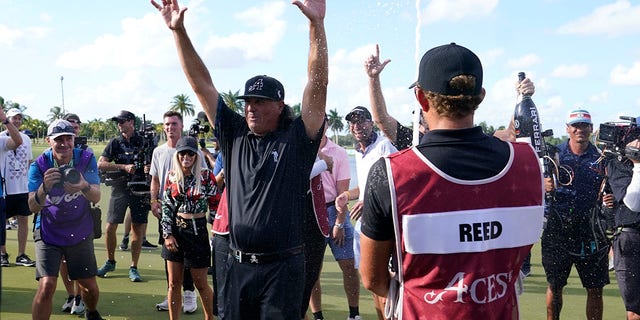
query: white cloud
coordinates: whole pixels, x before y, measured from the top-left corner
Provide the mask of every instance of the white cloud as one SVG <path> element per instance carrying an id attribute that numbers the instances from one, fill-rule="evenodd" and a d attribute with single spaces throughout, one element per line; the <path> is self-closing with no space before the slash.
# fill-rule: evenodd
<path id="1" fill-rule="evenodd" d="M 541 58 L 538 55 L 534 54 L 527 54 L 527 55 L 517 58 L 508 60 L 507 65 L 512 68 L 517 69 L 529 68 L 541 62 Z"/>
<path id="2" fill-rule="evenodd" d="M 627 0 L 620 0 L 616 2 L 596 8 L 591 14 L 579 18 L 559 27 L 556 31 L 561 34 L 596 35 L 606 35 L 613 37 L 624 35 L 640 33 L 640 19 L 637 18 L 640 16 L 640 5 L 633 5 Z"/>
<path id="3" fill-rule="evenodd" d="M 564 64 L 557 67 L 552 71 L 551 76 L 558 78 L 580 78 L 584 77 L 588 74 L 589 70 L 589 66 L 582 64 L 578 64 L 566 65 Z"/>
<path id="4" fill-rule="evenodd" d="M 18 45 L 23 42 L 41 39 L 46 36 L 49 31 L 49 29 L 42 27 L 29 27 L 22 29 L 13 29 L 5 25 L 0 25 L 0 45 L 9 47 L 13 46 Z"/>
<path id="5" fill-rule="evenodd" d="M 633 86 L 640 85 L 640 62 L 635 62 L 633 66 L 629 68 L 625 67 L 621 65 L 616 65 L 613 69 L 610 74 L 610 83 L 617 85 L 623 85 L 627 86 L 629 85 Z"/>
<path id="6" fill-rule="evenodd" d="M 122 29 L 120 34 L 105 34 L 95 39 L 91 44 L 82 46 L 77 49 L 63 53 L 58 59 L 57 64 L 63 67 L 75 69 L 96 70 L 106 67 L 118 67 L 126 69 L 132 69 L 144 66 L 159 66 L 174 65 L 176 58 L 173 38 L 156 11 L 139 18 L 126 18 L 121 23 Z M 268 60 L 272 58 L 274 49 L 280 42 L 286 28 L 286 23 L 282 18 L 285 6 L 281 3 L 266 3 L 259 7 L 251 8 L 234 16 L 239 25 L 248 26 L 258 31 L 237 33 L 226 36 L 213 35 L 207 40 L 200 53 L 204 60 L 221 67 L 227 68 L 243 64 L 250 60 Z M 195 13 L 199 10 L 189 10 L 189 20 L 185 21 L 190 32 L 190 36 L 193 42 L 197 42 L 200 31 L 197 26 L 190 28 L 191 24 L 196 24 L 199 16 L 204 12 Z"/>
<path id="7" fill-rule="evenodd" d="M 432 0 L 422 12 L 422 20 L 424 24 L 430 24 L 441 20 L 450 21 L 458 21 L 468 17 L 481 16 L 485 16 L 491 14 L 495 9 L 499 1 L 497 0 Z"/>

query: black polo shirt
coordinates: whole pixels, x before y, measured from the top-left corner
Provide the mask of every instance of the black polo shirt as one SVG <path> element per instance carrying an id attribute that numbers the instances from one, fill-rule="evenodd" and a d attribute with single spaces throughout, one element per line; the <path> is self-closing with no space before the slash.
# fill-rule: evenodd
<path id="1" fill-rule="evenodd" d="M 103 151 L 102 156 L 107 158 L 117 164 L 132 164 L 136 161 L 139 154 L 144 149 L 144 138 L 134 131 L 134 134 L 128 141 L 121 135 L 109 141 L 109 142 Z M 144 170 L 142 167 L 136 168 L 136 170 L 130 179 L 130 181 L 144 181 L 145 174 Z M 113 187 L 123 188 L 127 185 L 113 185 Z"/>
<path id="2" fill-rule="evenodd" d="M 228 205 L 231 248 L 254 253 L 264 253 L 275 252 L 303 245 L 303 229 L 306 192 L 310 186 L 309 176 L 316 157 L 323 129 L 321 127 L 315 139 L 308 139 L 302 118 L 298 117 L 287 127 L 260 137 L 253 134 L 248 127 L 245 118 L 228 108 L 221 97 L 218 102 L 216 124 L 218 138 L 224 157 L 225 176 L 228 195 Z"/>
<path id="3" fill-rule="evenodd" d="M 452 130 L 430 130 L 423 136 L 417 149 L 440 170 L 453 177 L 464 180 L 476 180 L 488 178 L 494 176 L 504 169 L 510 156 L 510 149 L 507 143 L 497 138 L 484 134 L 480 126 L 466 129 Z M 375 240 L 382 241 L 393 239 L 394 235 L 391 207 L 391 200 L 386 167 L 383 157 L 374 164 L 370 170 L 365 191 L 363 215 L 361 231 L 368 237 Z"/>

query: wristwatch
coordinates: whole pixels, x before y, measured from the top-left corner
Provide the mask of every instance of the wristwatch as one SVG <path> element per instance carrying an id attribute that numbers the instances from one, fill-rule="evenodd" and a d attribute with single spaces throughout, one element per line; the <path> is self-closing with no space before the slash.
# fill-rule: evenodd
<path id="1" fill-rule="evenodd" d="M 173 234 L 169 233 L 163 233 L 163 236 L 162 234 L 163 239 L 167 239 Z"/>
<path id="2" fill-rule="evenodd" d="M 82 189 L 81 191 L 84 193 L 89 192 L 91 190 L 91 186 L 90 183 L 87 187 Z"/>
<path id="3" fill-rule="evenodd" d="M 5 125 L 6 125 L 10 122 L 8 118 L 6 118 L 1 122 Z"/>
<path id="4" fill-rule="evenodd" d="M 342 223 L 336 223 L 333 225 L 339 229 L 343 229 L 344 228 L 344 224 Z"/>

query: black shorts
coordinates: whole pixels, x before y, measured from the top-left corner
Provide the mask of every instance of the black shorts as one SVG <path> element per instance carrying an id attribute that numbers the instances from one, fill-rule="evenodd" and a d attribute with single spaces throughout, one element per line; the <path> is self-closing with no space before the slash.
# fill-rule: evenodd
<path id="1" fill-rule="evenodd" d="M 133 195 L 131 191 L 127 189 L 113 188 L 109 202 L 109 207 L 107 217 L 107 222 L 113 224 L 123 224 L 126 211 L 129 207 L 131 214 L 131 221 L 135 224 L 146 224 L 148 221 L 148 216 L 150 209 L 150 202 L 148 197 Z"/>
<path id="2" fill-rule="evenodd" d="M 541 240 L 542 256 L 542 262 L 548 283 L 553 287 L 562 287 L 566 286 L 569 275 L 574 264 L 584 288 L 601 288 L 610 283 L 608 268 L 608 246 L 596 248 L 590 241 L 577 241 L 571 238 L 566 234 L 561 234 L 550 232 L 550 227 L 548 223 Z"/>
<path id="3" fill-rule="evenodd" d="M 176 262 L 183 263 L 185 268 L 208 268 L 211 264 L 211 249 L 207 227 L 207 221 L 205 217 L 192 220 L 176 217 L 176 225 L 173 226 L 172 230 L 179 249 L 175 252 L 170 251 L 163 245 L 161 256 L 166 260 Z"/>
<path id="4" fill-rule="evenodd" d="M 614 253 L 614 265 L 617 279 L 621 295 L 627 311 L 631 311 L 640 315 L 640 277 L 638 276 L 640 273 L 640 229 L 636 232 L 632 232 L 624 231 L 615 238 L 613 243 Z"/>
<path id="5" fill-rule="evenodd" d="M 32 214 L 29 208 L 28 203 L 28 193 L 20 193 L 22 194 L 6 195 L 6 218 L 10 218 L 16 216 L 28 216 Z"/>

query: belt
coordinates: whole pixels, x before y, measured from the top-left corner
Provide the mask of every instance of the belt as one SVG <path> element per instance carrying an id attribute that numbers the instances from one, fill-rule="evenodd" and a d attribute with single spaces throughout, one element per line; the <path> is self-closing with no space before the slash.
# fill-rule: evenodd
<path id="1" fill-rule="evenodd" d="M 195 219 L 200 218 L 204 218 L 206 215 L 206 213 L 177 213 L 177 217 L 178 216 L 185 219 L 190 219 L 194 218 Z"/>
<path id="2" fill-rule="evenodd" d="M 299 246 L 293 248 L 287 249 L 279 252 L 273 253 L 249 253 L 237 250 L 230 249 L 230 252 L 238 263 L 259 264 L 267 264 L 293 256 L 298 255 L 303 253 L 303 246 Z"/>
<path id="3" fill-rule="evenodd" d="M 328 202 L 325 203 L 327 209 L 328 208 L 334 206 L 335 206 L 335 199 L 334 201 Z"/>

